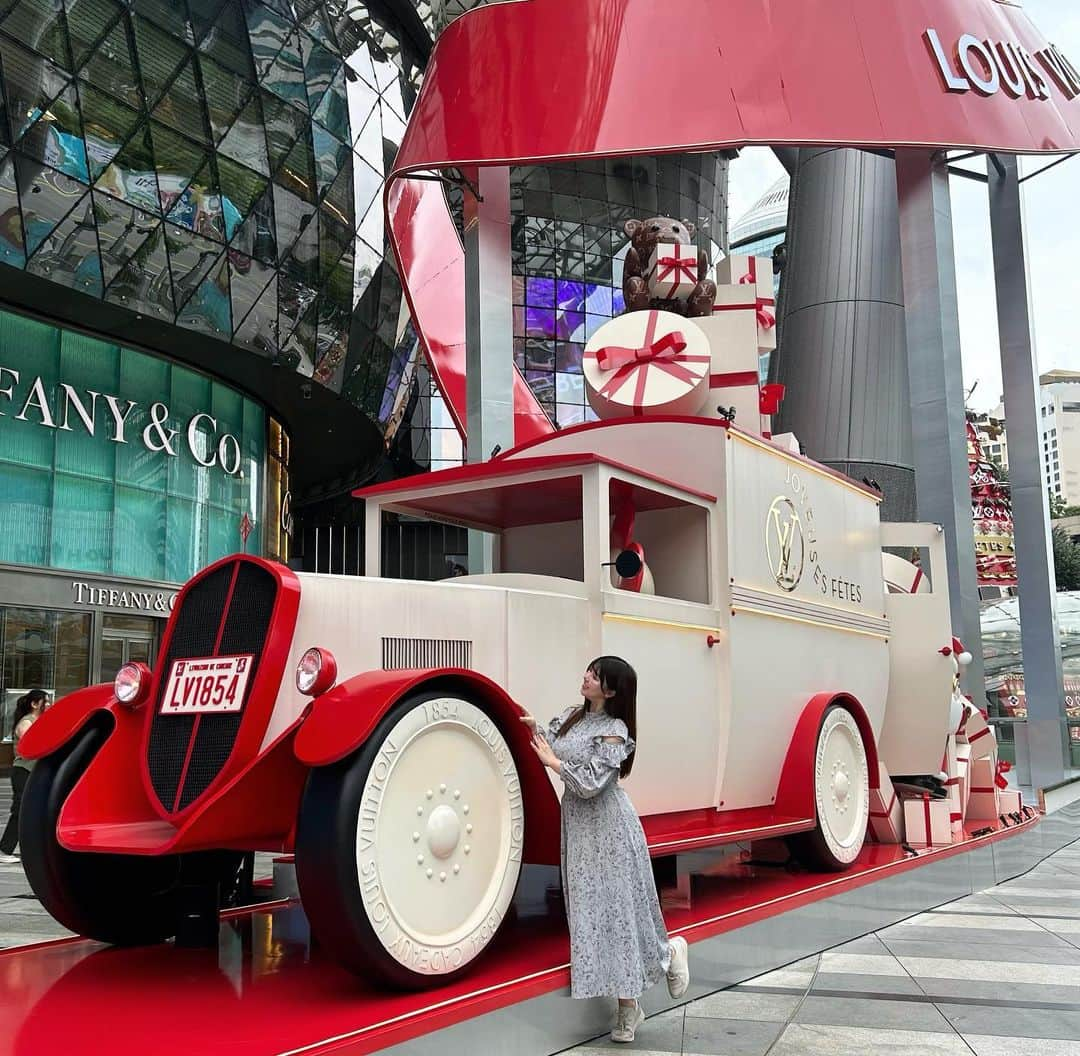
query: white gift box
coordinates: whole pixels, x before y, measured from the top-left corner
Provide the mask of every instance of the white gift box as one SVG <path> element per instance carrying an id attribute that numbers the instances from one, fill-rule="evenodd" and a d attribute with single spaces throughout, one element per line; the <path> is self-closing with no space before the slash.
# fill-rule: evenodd
<path id="1" fill-rule="evenodd" d="M 676 243 L 658 243 L 651 254 L 648 265 L 647 278 L 650 296 L 657 299 L 686 301 L 698 282 L 698 262 L 699 252 L 696 246 Z"/>
<path id="2" fill-rule="evenodd" d="M 927 793 L 921 797 L 903 800 L 904 819 L 907 842 L 914 846 L 936 847 L 950 845 L 952 841 L 952 828 L 950 818 L 950 803 L 944 799 L 931 799 Z"/>
<path id="3" fill-rule="evenodd" d="M 1022 798 L 1021 794 L 1018 790 L 1010 789 L 1002 790 L 998 788 L 997 799 L 998 814 L 1022 813 Z"/>
<path id="4" fill-rule="evenodd" d="M 945 753 L 943 761 L 942 769 L 947 775 L 944 783 L 948 793 L 948 801 L 950 805 L 950 821 L 954 823 L 962 821 L 964 816 L 964 806 L 962 800 L 962 793 L 956 739 L 954 733 L 947 736 Z"/>
<path id="5" fill-rule="evenodd" d="M 968 821 L 978 821 L 995 820 L 1001 812 L 998 807 L 998 790 L 995 782 L 996 772 L 996 756 L 972 759 L 970 771 L 970 788 L 966 816 Z"/>
<path id="6" fill-rule="evenodd" d="M 716 265 L 717 287 L 740 286 L 754 290 L 756 325 L 756 340 L 761 351 L 771 351 L 777 347 L 775 317 L 775 295 L 772 262 L 770 258 L 740 255 L 736 254 L 722 260 Z"/>
<path id="7" fill-rule="evenodd" d="M 960 808 L 962 816 L 966 818 L 970 792 L 970 781 L 971 749 L 969 745 L 956 743 L 957 775 L 959 782 L 959 790 Z"/>
<path id="8" fill-rule="evenodd" d="M 869 827 L 875 839 L 880 843 L 898 844 L 904 841 L 905 837 L 903 806 L 896 793 L 884 763 L 879 761 L 879 771 L 878 788 L 870 788 Z"/>
<path id="9" fill-rule="evenodd" d="M 758 356 L 756 340 L 756 325 L 752 300 L 744 291 L 729 286 L 718 289 L 718 302 L 711 316 L 694 320 L 708 338 L 711 358 L 710 393 L 701 413 L 704 417 L 716 418 L 725 417 L 716 409 L 720 406 L 735 408 L 737 426 L 755 433 L 760 431 L 758 371 Z"/>
<path id="10" fill-rule="evenodd" d="M 978 709 L 969 704 L 957 735 L 957 739 L 966 743 L 971 747 L 971 759 L 976 760 L 996 753 L 996 738 L 992 729 L 988 724 L 986 719 Z"/>
<path id="11" fill-rule="evenodd" d="M 705 335 L 695 322 L 671 312 L 650 310 L 631 312 L 611 319 L 598 329 L 587 343 L 583 354 L 582 367 L 588 401 L 600 418 L 607 419 L 640 415 L 697 415 L 708 397 L 711 357 Z"/>

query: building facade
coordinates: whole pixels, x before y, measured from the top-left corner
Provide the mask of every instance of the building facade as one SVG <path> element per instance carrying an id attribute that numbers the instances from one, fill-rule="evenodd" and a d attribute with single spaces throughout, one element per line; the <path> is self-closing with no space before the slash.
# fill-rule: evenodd
<path id="1" fill-rule="evenodd" d="M 0 764 L 15 698 L 38 686 L 56 696 L 111 675 L 128 658 L 153 662 L 162 627 L 180 583 L 206 564 L 237 549 L 295 562 L 303 512 L 378 472 L 386 460 L 401 377 L 416 347 L 384 237 L 381 186 L 408 117 L 432 39 L 414 4 L 290 4 L 280 0 L 0 0 Z"/>

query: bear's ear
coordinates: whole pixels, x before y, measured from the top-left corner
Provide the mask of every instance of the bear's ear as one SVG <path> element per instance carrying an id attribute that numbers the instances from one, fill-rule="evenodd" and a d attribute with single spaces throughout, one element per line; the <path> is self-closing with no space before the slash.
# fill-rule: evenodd
<path id="1" fill-rule="evenodd" d="M 630 219 L 624 222 L 624 231 L 627 237 L 632 239 L 637 232 L 643 227 L 643 221 L 636 219 Z"/>
<path id="2" fill-rule="evenodd" d="M 684 226 L 690 239 L 693 239 L 695 232 L 695 226 L 693 223 L 684 221 Z"/>

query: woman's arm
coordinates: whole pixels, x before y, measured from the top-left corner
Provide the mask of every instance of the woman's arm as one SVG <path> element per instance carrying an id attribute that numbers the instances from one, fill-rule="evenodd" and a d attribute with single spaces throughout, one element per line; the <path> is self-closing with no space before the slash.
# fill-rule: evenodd
<path id="1" fill-rule="evenodd" d="M 620 766 L 629 753 L 627 739 L 613 736 L 593 738 L 593 750 L 588 759 L 582 762 L 563 762 L 557 758 L 547 741 L 537 735 L 533 742 L 533 748 L 543 764 L 561 776 L 567 789 L 579 798 L 588 799 L 596 797 L 618 779 Z"/>

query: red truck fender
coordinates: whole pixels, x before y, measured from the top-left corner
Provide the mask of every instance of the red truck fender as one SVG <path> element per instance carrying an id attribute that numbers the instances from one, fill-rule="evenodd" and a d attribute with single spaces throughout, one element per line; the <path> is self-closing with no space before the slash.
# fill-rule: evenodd
<path id="1" fill-rule="evenodd" d="M 85 724 L 95 712 L 108 711 L 116 724 L 134 718 L 136 714 L 141 722 L 141 713 L 135 713 L 119 705 L 114 696 L 113 685 L 109 683 L 87 687 L 69 694 L 48 708 L 33 724 L 19 742 L 19 755 L 28 759 L 37 759 L 49 755 L 67 743 Z"/>
<path id="2" fill-rule="evenodd" d="M 775 813 L 784 816 L 814 818 L 816 814 L 814 782 L 814 767 L 818 734 L 825 711 L 834 704 L 843 707 L 850 712 L 859 729 L 866 754 L 870 789 L 879 787 L 879 770 L 876 744 L 871 725 L 861 704 L 850 694 L 820 693 L 811 698 L 800 716 L 787 751 L 775 802 Z"/>
<path id="3" fill-rule="evenodd" d="M 560 806 L 546 771 L 531 749 L 529 728 L 519 721 L 524 711 L 496 682 L 474 671 L 459 668 L 369 671 L 345 681 L 314 700 L 308 715 L 302 720 L 294 742 L 296 758 L 309 767 L 329 766 L 359 749 L 385 714 L 401 699 L 414 690 L 444 689 L 448 692 L 464 692 L 495 721 L 513 753 L 520 777 L 526 815 L 524 859 L 532 863 L 555 864 L 559 862 Z"/>

